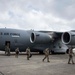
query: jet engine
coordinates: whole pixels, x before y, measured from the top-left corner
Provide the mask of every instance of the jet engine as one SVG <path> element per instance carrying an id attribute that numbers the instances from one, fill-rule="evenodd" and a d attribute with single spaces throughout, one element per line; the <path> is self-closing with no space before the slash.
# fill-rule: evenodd
<path id="1" fill-rule="evenodd" d="M 62 34 L 62 41 L 64 44 L 71 45 L 75 45 L 75 32 L 69 31 L 71 32 L 66 32 Z"/>
<path id="2" fill-rule="evenodd" d="M 52 40 L 53 39 L 52 36 L 46 33 L 38 32 L 32 32 L 31 35 L 30 39 L 31 43 L 50 43 Z"/>

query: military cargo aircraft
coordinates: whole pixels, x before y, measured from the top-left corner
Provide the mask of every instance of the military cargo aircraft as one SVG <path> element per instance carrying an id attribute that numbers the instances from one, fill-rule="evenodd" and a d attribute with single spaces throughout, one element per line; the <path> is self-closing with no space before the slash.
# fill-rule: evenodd
<path id="1" fill-rule="evenodd" d="M 49 49 L 50 47 L 51 53 L 56 53 L 58 53 L 56 52 L 61 53 L 65 53 L 68 48 L 68 46 L 66 45 L 73 44 L 71 45 L 75 44 L 75 40 L 74 42 L 75 36 L 75 31 L 66 32 L 62 32 L 48 31 L 41 31 L 27 30 L 12 29 L 8 28 L 0 28 L 0 50 L 5 51 L 5 47 L 7 44 L 8 43 L 9 43 L 10 51 L 13 52 L 14 52 L 17 47 L 19 47 L 20 52 L 25 52 L 26 48 L 29 47 L 30 47 L 30 48 L 32 52 L 36 52 L 43 53 L 43 50 L 48 47 Z"/>

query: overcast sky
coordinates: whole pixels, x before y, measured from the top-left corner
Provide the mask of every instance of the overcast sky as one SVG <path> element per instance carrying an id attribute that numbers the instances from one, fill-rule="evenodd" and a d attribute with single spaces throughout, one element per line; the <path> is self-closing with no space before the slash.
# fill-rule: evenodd
<path id="1" fill-rule="evenodd" d="M 62 31 L 75 30 L 75 0 L 0 0 L 0 28 L 11 28 L 20 29 L 27 30 L 31 29 L 38 30 L 42 30 L 57 31 Z"/>

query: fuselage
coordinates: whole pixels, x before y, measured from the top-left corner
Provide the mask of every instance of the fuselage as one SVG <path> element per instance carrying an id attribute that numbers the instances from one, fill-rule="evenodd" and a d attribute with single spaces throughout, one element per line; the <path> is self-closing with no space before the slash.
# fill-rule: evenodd
<path id="1" fill-rule="evenodd" d="M 4 28 L 5 29 L 0 29 L 0 50 L 5 50 L 5 45 L 8 43 L 10 43 L 10 47 L 11 51 L 15 51 L 16 48 L 19 47 L 20 51 L 25 51 L 25 49 L 29 46 L 30 47 L 32 45 L 30 41 L 30 37 L 32 30 L 25 31 L 23 30 L 10 29 Z"/>
<path id="2" fill-rule="evenodd" d="M 30 47 L 31 51 L 36 52 L 43 52 L 44 49 L 48 47 L 48 49 L 49 47 L 51 51 L 52 50 L 54 52 L 65 52 L 67 48 L 66 45 L 61 42 L 61 39 L 58 34 L 57 36 L 55 32 L 50 32 L 46 33 L 48 32 L 43 32 L 31 30 L 23 30 L 13 29 L 5 28 L 1 28 L 0 31 L 0 50 L 5 51 L 5 47 L 7 44 L 7 43 L 11 44 L 8 46 L 10 46 L 10 50 L 11 52 L 15 51 L 16 48 L 19 47 L 20 52 L 25 52 L 27 47 Z"/>

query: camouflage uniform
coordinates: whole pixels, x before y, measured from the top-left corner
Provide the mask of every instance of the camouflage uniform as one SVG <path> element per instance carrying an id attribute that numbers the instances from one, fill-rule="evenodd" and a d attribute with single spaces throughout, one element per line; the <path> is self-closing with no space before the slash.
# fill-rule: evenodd
<path id="1" fill-rule="evenodd" d="M 19 48 L 16 48 L 15 53 L 16 51 L 15 57 L 19 58 L 18 57 L 19 53 Z"/>
<path id="2" fill-rule="evenodd" d="M 74 52 L 73 54 L 73 50 L 72 46 L 69 50 L 69 57 L 68 64 L 71 64 L 70 62 L 72 59 L 72 65 L 73 63 L 74 65 L 73 56 Z"/>
<path id="3" fill-rule="evenodd" d="M 43 60 L 44 61 L 47 57 L 47 62 L 51 62 L 49 60 L 49 48 L 46 48 L 44 51 L 45 56 Z"/>
<path id="4" fill-rule="evenodd" d="M 11 56 L 10 55 L 10 50 L 9 46 L 6 46 L 5 49 L 5 55 Z"/>
<path id="5" fill-rule="evenodd" d="M 5 46 L 5 55 L 7 55 L 7 46 Z"/>
<path id="6" fill-rule="evenodd" d="M 27 60 L 29 60 L 30 56 L 30 49 L 29 46 L 26 50 L 27 56 Z"/>

